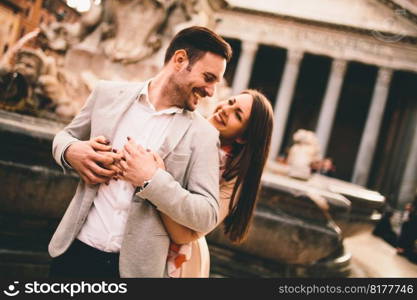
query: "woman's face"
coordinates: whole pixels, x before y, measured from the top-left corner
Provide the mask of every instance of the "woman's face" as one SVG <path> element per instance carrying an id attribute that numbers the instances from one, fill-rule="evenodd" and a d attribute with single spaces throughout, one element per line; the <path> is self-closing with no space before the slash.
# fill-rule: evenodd
<path id="1" fill-rule="evenodd" d="M 251 113 L 253 100 L 251 95 L 247 94 L 241 94 L 239 95 L 230 97 L 228 100 L 223 101 L 218 104 L 213 114 L 209 119 L 212 125 L 220 132 L 220 136 L 223 140 L 230 141 L 236 140 L 238 142 L 244 142 L 241 138 L 247 127 Z"/>

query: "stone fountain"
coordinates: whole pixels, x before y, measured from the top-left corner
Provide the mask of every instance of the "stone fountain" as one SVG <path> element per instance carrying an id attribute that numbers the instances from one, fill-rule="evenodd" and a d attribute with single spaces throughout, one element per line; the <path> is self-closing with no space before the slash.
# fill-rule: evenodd
<path id="1" fill-rule="evenodd" d="M 35 82 L 22 78 L 31 74 L 6 65 L 4 78 L 14 83 L 8 87 L 25 86 L 28 93 L 18 93 L 16 89 L 5 89 L 11 96 L 0 101 L 0 137 L 3 145 L 0 151 L 1 200 L 0 213 L 0 274 L 7 277 L 47 277 L 49 258 L 46 248 L 50 238 L 72 197 L 79 179 L 76 173 L 64 174 L 52 159 L 51 146 L 53 137 L 79 109 L 97 79 L 130 80 L 140 80 L 153 75 L 161 65 L 164 48 L 173 35 L 179 30 L 190 25 L 202 25 L 214 28 L 215 23 L 210 14 L 222 1 L 201 0 L 197 1 L 174 0 L 168 1 L 129 1 L 110 0 L 83 16 L 79 24 L 53 24 L 36 35 L 37 44 L 42 46 L 43 54 L 37 53 L 40 62 Z M 346 182 L 320 175 L 311 175 L 308 162 L 312 159 L 303 160 L 299 154 L 306 150 L 312 158 L 318 152 L 300 144 L 293 151 L 288 166 L 270 161 L 263 175 L 260 200 L 256 210 L 251 231 L 246 242 L 241 245 L 234 245 L 227 241 L 220 227 L 208 236 L 212 260 L 212 276 L 231 277 L 344 277 L 349 275 L 350 254 L 344 252 L 343 239 L 362 230 L 370 230 L 380 216 L 377 212 L 383 205 L 385 200 L 380 194 Z M 29 97 L 40 92 L 49 102 L 43 106 Z M 137 28 L 141 24 L 145 24 L 136 35 L 126 35 L 130 28 Z M 141 44 L 138 49 L 132 44 Z M 138 69 L 143 70 L 139 78 Z"/>
<path id="2" fill-rule="evenodd" d="M 381 212 L 386 198 L 376 192 L 348 182 L 318 174 L 311 175 L 309 165 L 319 157 L 315 138 L 309 148 L 306 144 L 301 148 L 296 142 L 290 150 L 291 158 L 288 164 L 269 161 L 262 178 L 262 188 L 252 227 L 246 242 L 240 245 L 235 245 L 229 242 L 220 227 L 207 237 L 213 252 L 213 271 L 224 276 L 245 277 L 344 277 L 351 275 L 350 262 L 351 255 L 345 252 L 343 244 L 344 238 L 366 231 L 371 231 L 381 217 Z M 295 134 L 295 141 L 304 133 L 300 131 Z M 230 259 L 237 262 L 233 265 L 228 263 Z"/>

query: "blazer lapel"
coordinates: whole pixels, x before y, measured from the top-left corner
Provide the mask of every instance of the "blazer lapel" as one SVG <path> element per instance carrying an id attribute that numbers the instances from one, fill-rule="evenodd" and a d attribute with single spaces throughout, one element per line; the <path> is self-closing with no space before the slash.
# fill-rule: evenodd
<path id="1" fill-rule="evenodd" d="M 105 125 L 105 132 L 108 132 L 110 140 L 114 140 L 114 136 L 117 128 L 117 126 L 121 119 L 128 109 L 129 109 L 136 99 L 144 85 L 144 83 L 140 83 L 133 88 L 125 90 L 120 90 L 117 96 L 120 101 L 114 101 L 114 106 L 109 109 L 113 110 L 112 117 L 108 118 Z"/>
<path id="2" fill-rule="evenodd" d="M 184 109 L 182 113 L 175 114 L 174 118 L 171 125 L 166 137 L 158 152 L 163 161 L 169 153 L 175 148 L 190 126 L 192 122 L 193 117 L 191 113 Z"/>

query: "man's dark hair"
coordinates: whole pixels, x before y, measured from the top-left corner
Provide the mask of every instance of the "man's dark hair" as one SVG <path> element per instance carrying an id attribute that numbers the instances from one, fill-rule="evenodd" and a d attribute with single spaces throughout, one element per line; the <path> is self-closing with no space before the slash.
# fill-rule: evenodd
<path id="1" fill-rule="evenodd" d="M 219 35 L 207 28 L 198 26 L 194 26 L 182 30 L 174 37 L 166 51 L 164 63 L 167 64 L 177 50 L 184 49 L 187 54 L 190 67 L 207 52 L 213 53 L 225 58 L 228 63 L 230 61 L 232 54 L 231 46 Z"/>

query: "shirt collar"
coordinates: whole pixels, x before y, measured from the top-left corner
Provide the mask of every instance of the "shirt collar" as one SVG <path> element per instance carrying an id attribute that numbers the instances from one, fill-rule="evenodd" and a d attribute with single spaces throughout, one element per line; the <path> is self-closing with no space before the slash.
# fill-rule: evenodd
<path id="1" fill-rule="evenodd" d="M 154 115 L 170 114 L 181 113 L 183 112 L 183 109 L 175 106 L 173 106 L 169 108 L 163 110 L 157 111 L 156 110 L 153 104 L 150 102 L 149 97 L 149 86 L 152 79 L 148 79 L 150 80 L 146 81 L 138 96 L 138 102 L 151 109 Z"/>

